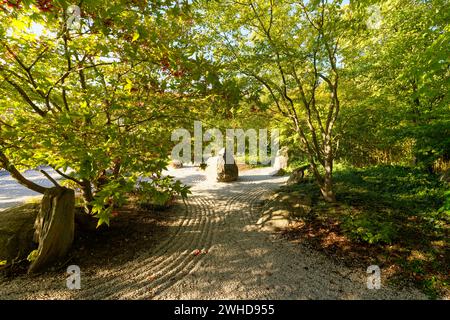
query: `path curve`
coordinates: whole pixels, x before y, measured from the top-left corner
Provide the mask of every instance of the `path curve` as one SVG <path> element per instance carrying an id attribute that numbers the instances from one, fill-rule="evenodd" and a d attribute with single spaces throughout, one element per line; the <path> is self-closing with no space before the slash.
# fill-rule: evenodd
<path id="1" fill-rule="evenodd" d="M 46 276 L 29 278 L 24 276 L 11 280 L 0 279 L 0 298 L 41 299 L 253 299 L 424 299 L 424 295 L 417 290 L 410 288 L 396 288 L 384 285 L 380 290 L 367 290 L 365 269 L 351 269 L 339 264 L 323 254 L 301 245 L 274 238 L 270 234 L 258 231 L 254 226 L 259 217 L 263 197 L 283 184 L 286 178 L 272 176 L 273 172 L 271 168 L 255 169 L 242 172 L 239 181 L 229 184 L 209 182 L 198 168 L 188 167 L 180 169 L 172 169 L 167 173 L 192 186 L 193 195 L 189 197 L 186 208 L 175 217 L 171 234 L 158 242 L 152 250 L 139 253 L 136 258 L 120 266 L 82 275 L 82 289 L 73 291 L 65 288 L 65 273 L 58 278 Z M 194 250 L 201 250 L 199 255 L 194 254 Z"/>

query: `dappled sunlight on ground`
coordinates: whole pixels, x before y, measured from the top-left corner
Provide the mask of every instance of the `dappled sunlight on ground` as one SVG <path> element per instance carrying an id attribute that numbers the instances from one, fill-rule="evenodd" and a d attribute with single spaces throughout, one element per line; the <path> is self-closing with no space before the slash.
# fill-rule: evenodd
<path id="1" fill-rule="evenodd" d="M 204 174 L 194 167 L 187 167 L 180 169 L 172 169 L 165 172 L 184 182 L 191 185 L 193 194 L 187 199 L 187 206 L 180 206 L 177 212 L 167 213 L 166 219 L 171 219 L 171 224 L 165 228 L 164 238 L 153 238 L 151 248 L 138 250 L 124 262 L 114 262 L 112 257 L 103 265 L 83 265 L 83 260 L 70 262 L 79 263 L 82 271 L 82 289 L 74 292 L 64 288 L 64 270 L 49 273 L 33 278 L 22 276 L 11 280 L 1 279 L 0 298 L 111 299 L 357 299 L 425 298 L 417 290 L 392 288 L 386 285 L 380 290 L 368 290 L 366 286 L 366 269 L 350 269 L 320 253 L 305 246 L 278 239 L 254 227 L 260 217 L 262 199 L 285 182 L 287 177 L 274 177 L 272 168 L 260 168 L 241 172 L 239 180 L 231 183 L 216 183 L 204 178 Z M 145 234 L 138 234 L 134 242 L 145 241 Z"/>

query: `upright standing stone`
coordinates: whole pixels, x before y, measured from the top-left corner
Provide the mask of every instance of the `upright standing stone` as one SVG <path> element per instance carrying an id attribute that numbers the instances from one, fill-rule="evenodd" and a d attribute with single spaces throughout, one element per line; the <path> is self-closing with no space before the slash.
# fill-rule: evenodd
<path id="1" fill-rule="evenodd" d="M 277 154 L 274 160 L 274 164 L 273 166 L 275 170 L 286 169 L 288 165 L 288 152 L 286 147 L 284 147 L 277 151 Z"/>
<path id="2" fill-rule="evenodd" d="M 234 181 L 238 179 L 238 168 L 234 159 L 231 155 L 228 164 L 227 162 L 227 155 L 225 149 L 222 149 L 219 153 L 219 155 L 214 157 L 209 158 L 207 162 L 207 167 L 206 171 L 208 178 L 220 182 L 230 182 Z"/>
<path id="3" fill-rule="evenodd" d="M 288 185 L 293 185 L 301 183 L 304 181 L 305 171 L 306 170 L 310 167 L 309 163 L 308 165 L 305 165 L 294 170 L 291 174 L 286 183 Z"/>

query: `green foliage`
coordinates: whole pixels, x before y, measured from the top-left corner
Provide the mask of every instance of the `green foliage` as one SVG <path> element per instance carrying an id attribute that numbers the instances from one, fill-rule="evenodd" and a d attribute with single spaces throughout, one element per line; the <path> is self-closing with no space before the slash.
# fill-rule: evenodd
<path id="1" fill-rule="evenodd" d="M 22 170 L 47 165 L 67 173 L 72 188 L 82 191 L 87 212 L 99 218 L 99 224 L 108 223 L 113 207 L 121 206 L 137 177 L 159 176 L 165 167 L 170 150 L 170 133 L 180 124 L 178 112 L 192 101 L 187 89 L 198 66 L 189 57 L 194 52 L 181 44 L 190 42 L 185 39 L 191 27 L 189 5 L 174 6 L 169 2 L 163 1 L 148 6 L 119 0 L 111 2 L 99 1 L 85 1 L 80 4 L 82 14 L 80 30 L 68 29 L 66 23 L 67 1 L 55 1 L 51 10 L 42 10 L 24 1 L 21 7 L 0 9 L 0 149 L 12 163 Z"/>
<path id="2" fill-rule="evenodd" d="M 89 204 L 92 205 L 92 212 L 97 219 L 98 217 L 98 221 L 97 228 L 104 223 L 109 226 L 112 212 L 115 207 L 120 207 L 124 205 L 127 201 L 127 192 L 131 192 L 134 187 L 136 179 L 130 178 L 128 179 L 124 179 L 117 181 L 113 181 L 108 183 L 101 188 L 96 194 L 94 200 Z"/>
<path id="3" fill-rule="evenodd" d="M 70 189 L 72 189 L 78 192 L 80 191 L 80 185 L 73 181 L 74 180 L 65 179 L 60 181 L 59 182 L 60 185 Z"/>
<path id="4" fill-rule="evenodd" d="M 33 262 L 35 259 L 36 261 L 36 259 L 38 255 L 38 250 L 34 250 L 32 251 L 31 251 L 27 257 L 27 259 L 29 262 Z"/>
<path id="5" fill-rule="evenodd" d="M 373 206 L 377 208 L 381 206 L 386 205 L 394 209 L 405 210 L 414 209 L 407 214 L 420 213 L 428 213 L 435 212 L 442 204 L 444 197 L 445 188 L 439 180 L 438 175 L 430 175 L 416 168 L 412 168 L 399 166 L 389 166 L 382 165 L 359 169 L 354 169 L 350 167 L 343 167 L 336 173 L 337 185 L 343 187 L 341 197 L 345 201 L 351 201 L 351 197 L 357 195 L 361 202 L 368 207 Z"/>
<path id="6" fill-rule="evenodd" d="M 356 170 L 348 167 L 341 168 L 336 173 L 336 186 L 340 196 L 339 201 L 344 204 L 347 208 L 339 218 L 342 222 L 342 229 L 351 239 L 381 246 L 392 245 L 399 248 L 397 262 L 402 265 L 404 275 L 412 277 L 421 288 L 431 297 L 437 297 L 440 290 L 446 286 L 446 277 L 448 273 L 448 266 L 444 257 L 450 245 L 448 241 L 448 231 L 450 224 L 450 216 L 441 206 L 447 207 L 449 202 L 445 198 L 448 193 L 446 185 L 440 181 L 438 175 L 430 175 L 419 169 L 397 166 L 377 166 Z M 411 254 L 415 251 L 422 252 L 427 256 L 419 260 Z"/>
<path id="7" fill-rule="evenodd" d="M 143 181 L 139 183 L 137 190 L 137 194 L 139 198 L 138 202 L 140 206 L 145 208 L 156 209 L 164 209 L 169 206 L 176 196 L 180 196 L 184 201 L 191 192 L 190 187 L 182 184 L 179 180 L 173 181 L 173 177 L 167 176 L 159 179 L 150 179 L 150 181 Z"/>
<path id="8" fill-rule="evenodd" d="M 411 134 L 415 139 L 416 143 L 413 150 L 416 157 L 417 165 L 424 169 L 432 170 L 433 163 L 437 160 L 441 158 L 448 160 L 450 159 L 450 119 L 440 119 L 426 125 L 418 126 L 411 130 Z"/>
<path id="9" fill-rule="evenodd" d="M 336 164 L 335 169 L 335 186 L 338 193 L 337 204 L 329 205 L 317 197 L 313 198 L 313 207 L 314 219 L 328 222 L 330 218 L 338 223 L 340 231 L 353 242 L 376 249 L 376 252 L 383 252 L 383 259 L 389 259 L 388 263 L 400 265 L 402 277 L 412 278 L 430 297 L 436 297 L 443 288 L 448 285 L 448 264 L 445 258 L 450 246 L 448 232 L 450 224 L 449 203 L 450 192 L 447 184 L 440 181 L 438 175 L 431 175 L 418 168 L 382 165 L 362 168 L 358 169 L 344 164 Z M 317 186 L 308 182 L 288 187 L 298 192 L 312 195 L 317 194 Z M 421 253 L 417 257 L 414 252 Z"/>
<path id="10" fill-rule="evenodd" d="M 371 244 L 380 243 L 384 243 L 391 244 L 395 239 L 397 232 L 395 229 L 395 224 L 391 221 L 384 221 L 384 217 L 381 215 L 372 215 L 369 217 L 365 216 L 359 217 L 344 217 L 342 226 L 345 233 L 349 235 L 353 239 Z"/>
<path id="11" fill-rule="evenodd" d="M 352 33 L 348 38 L 350 45 L 346 47 L 343 59 L 348 67 L 344 71 L 342 117 L 338 124 L 339 150 L 338 157 L 356 165 L 389 164 L 393 163 L 406 164 L 414 162 L 430 172 L 432 163 L 437 159 L 449 160 L 449 120 L 450 110 L 449 89 L 450 83 L 448 70 L 450 53 L 448 45 L 450 38 L 448 24 L 450 8 L 448 1 L 437 0 L 422 2 L 407 0 L 391 0 L 387 1 L 357 1 L 350 4 Z M 367 9 L 369 5 L 376 5 L 380 8 L 381 28 L 369 30 L 365 24 L 370 13 Z"/>
<path id="12" fill-rule="evenodd" d="M 98 218 L 98 225 L 109 224 L 115 209 L 124 205 L 140 178 L 151 179 L 138 185 L 139 204 L 154 208 L 165 207 L 178 195 L 184 200 L 190 192 L 187 186 L 162 175 L 171 149 L 170 134 L 175 127 L 192 128 L 192 120 L 202 120 L 213 128 L 280 128 L 281 144 L 290 147 L 290 170 L 311 162 L 318 185 L 331 184 L 333 169 L 338 202 L 346 208 L 339 218 L 344 233 L 354 240 L 375 245 L 400 245 L 408 249 L 422 246 L 430 250 L 433 262 L 441 252 L 429 243 L 445 239 L 450 217 L 450 190 L 434 173 L 437 160 L 448 165 L 450 158 L 450 49 L 450 4 L 447 0 L 325 1 L 165 1 L 91 0 L 79 2 L 82 15 L 79 29 L 69 29 L 67 23 L 67 0 L 54 0 L 49 7 L 35 1 L 25 0 L 0 4 L 0 150 L 19 170 L 48 165 L 63 172 L 64 184 L 82 193 L 86 211 Z M 381 22 L 380 29 L 368 27 L 369 5 L 379 5 Z M 430 266 L 423 262 L 406 262 L 405 267 L 418 274 L 425 274 Z M 312 182 L 293 187 L 316 196 L 320 191 Z M 431 288 L 442 279 L 424 279 L 425 286 Z M 332 165 L 335 158 L 348 165 Z"/>
<path id="13" fill-rule="evenodd" d="M 450 216 L 450 190 L 446 191 L 448 192 L 445 192 L 446 199 L 443 206 L 440 208 L 439 212 L 447 215 Z"/>

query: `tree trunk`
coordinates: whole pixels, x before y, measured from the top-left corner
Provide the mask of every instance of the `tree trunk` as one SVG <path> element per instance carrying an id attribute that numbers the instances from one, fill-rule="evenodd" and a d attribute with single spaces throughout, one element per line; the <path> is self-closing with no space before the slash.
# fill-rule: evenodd
<path id="1" fill-rule="evenodd" d="M 320 187 L 322 195 L 325 201 L 330 202 L 335 202 L 336 200 L 335 195 L 333 190 L 333 186 L 332 175 L 327 173 L 326 172 L 323 180 L 323 184 Z"/>
<path id="2" fill-rule="evenodd" d="M 41 208 L 35 222 L 35 229 L 34 240 L 40 244 L 37 250 L 37 256 L 33 261 L 28 270 L 28 273 L 34 273 L 40 271 L 51 263 L 66 255 L 72 244 L 74 237 L 74 219 L 75 197 L 74 190 L 61 187 L 54 187 L 45 191 L 41 204 Z"/>
<path id="3" fill-rule="evenodd" d="M 90 204 L 94 199 L 93 193 L 92 190 L 91 182 L 87 180 L 83 180 L 82 182 L 82 186 L 81 186 L 83 198 L 85 203 L 84 207 L 87 214 L 91 214 L 92 212 L 92 205 Z"/>
<path id="4" fill-rule="evenodd" d="M 324 165 L 325 173 L 321 184 L 320 185 L 322 195 L 326 202 L 335 202 L 336 200 L 333 188 L 333 181 L 332 177 L 333 167 L 333 159 L 332 152 L 331 143 L 329 140 L 325 147 L 325 158 Z"/>

